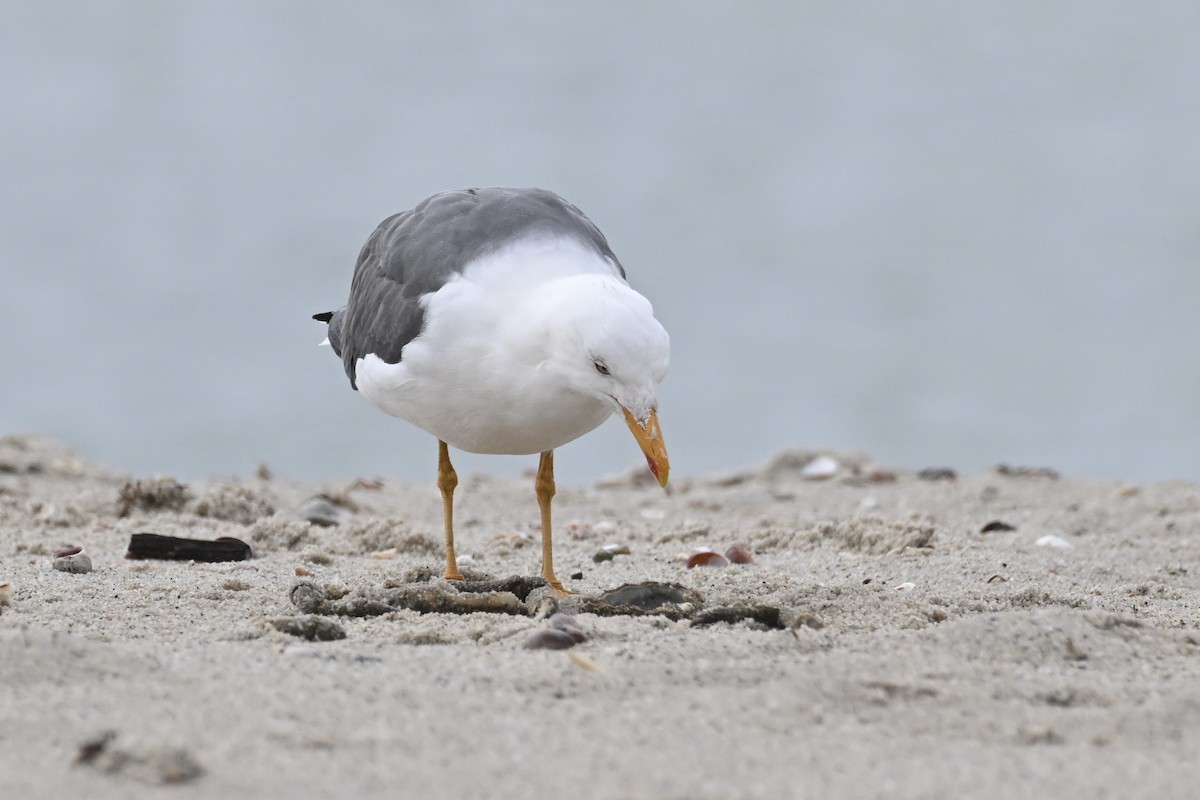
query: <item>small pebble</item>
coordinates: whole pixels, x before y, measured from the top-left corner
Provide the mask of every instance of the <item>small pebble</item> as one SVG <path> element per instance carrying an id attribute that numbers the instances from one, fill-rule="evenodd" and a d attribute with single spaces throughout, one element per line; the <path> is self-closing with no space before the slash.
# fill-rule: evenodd
<path id="1" fill-rule="evenodd" d="M 527 638 L 523 646 L 526 649 L 546 649 L 559 650 L 571 648 L 576 644 L 576 640 L 570 633 L 556 628 L 546 627 L 536 631 Z"/>
<path id="2" fill-rule="evenodd" d="M 369 554 L 369 558 L 380 560 L 387 560 L 394 559 L 397 555 L 397 549 L 393 547 L 385 550 L 373 552 Z"/>
<path id="3" fill-rule="evenodd" d="M 607 544 L 599 551 L 592 556 L 595 563 L 600 563 L 613 560 L 616 555 L 629 555 L 632 551 L 625 545 Z"/>
<path id="4" fill-rule="evenodd" d="M 324 495 L 317 495 L 304 502 L 299 509 L 300 516 L 307 521 L 321 527 L 330 527 L 338 525 L 340 521 L 341 513 L 328 496 Z"/>
<path id="5" fill-rule="evenodd" d="M 887 467 L 875 464 L 869 464 L 863 471 L 863 477 L 868 481 L 874 483 L 887 483 L 894 482 L 898 479 L 895 471 Z"/>
<path id="6" fill-rule="evenodd" d="M 584 577 L 584 573 L 582 571 L 578 571 L 570 574 L 570 578 L 573 580 L 580 580 Z"/>
<path id="7" fill-rule="evenodd" d="M 689 557 L 686 563 L 686 568 L 691 569 L 699 566 L 722 567 L 728 566 L 730 562 L 726 557 L 708 548 L 698 548 Z"/>
<path id="8" fill-rule="evenodd" d="M 547 623 L 550 627 L 563 632 L 572 638 L 574 643 L 581 643 L 587 639 L 586 634 L 579 625 L 575 617 L 569 614 L 559 612 L 550 616 Z"/>
<path id="9" fill-rule="evenodd" d="M 918 474 L 919 479 L 933 481 L 956 480 L 957 476 L 956 472 L 952 468 L 938 467 L 932 467 L 921 470 Z"/>
<path id="10" fill-rule="evenodd" d="M 743 545 L 739 544 L 735 544 L 726 550 L 724 556 L 731 564 L 748 564 L 753 562 L 753 557 L 749 550 Z"/>
<path id="11" fill-rule="evenodd" d="M 307 577 L 312 575 L 311 571 L 303 566 L 297 566 L 294 570 L 295 575 L 299 577 Z"/>
<path id="12" fill-rule="evenodd" d="M 1071 543 L 1061 537 L 1053 535 L 1045 535 L 1035 541 L 1036 546 L 1050 547 L 1058 549 L 1068 549 L 1072 548 Z"/>
<path id="13" fill-rule="evenodd" d="M 14 588 L 11 582 L 0 582 L 0 610 L 11 605 L 14 594 Z"/>
<path id="14" fill-rule="evenodd" d="M 1008 532 L 1015 531 L 1016 527 L 1010 524 L 1000 520 L 994 520 L 984 525 L 981 530 L 981 533 L 1000 532 Z"/>
<path id="15" fill-rule="evenodd" d="M 800 476 L 806 480 L 825 480 L 835 476 L 840 468 L 839 462 L 830 456 L 824 455 L 819 455 L 807 463 L 800 471 Z"/>
<path id="16" fill-rule="evenodd" d="M 74 574 L 83 574 L 91 572 L 93 567 L 90 557 L 85 553 L 81 547 L 69 547 L 54 552 L 53 569 Z"/>

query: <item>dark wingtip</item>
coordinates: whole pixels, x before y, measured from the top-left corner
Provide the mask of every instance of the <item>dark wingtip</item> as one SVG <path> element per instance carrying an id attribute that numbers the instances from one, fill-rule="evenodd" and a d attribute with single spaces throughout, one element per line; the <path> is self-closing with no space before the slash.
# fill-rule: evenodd
<path id="1" fill-rule="evenodd" d="M 329 323 L 333 316 L 335 312 L 324 312 L 313 315 L 312 319 L 325 323 Z"/>

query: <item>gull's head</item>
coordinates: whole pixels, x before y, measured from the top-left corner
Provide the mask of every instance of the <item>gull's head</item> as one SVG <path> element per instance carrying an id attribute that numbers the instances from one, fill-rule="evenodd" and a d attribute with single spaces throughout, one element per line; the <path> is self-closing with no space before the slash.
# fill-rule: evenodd
<path id="1" fill-rule="evenodd" d="M 570 334 L 555 351 L 556 365 L 575 390 L 609 404 L 624 418 L 660 485 L 667 485 L 669 462 L 657 415 L 658 389 L 667 372 L 670 346 L 668 334 L 654 316 L 651 303 L 618 278 L 606 276 L 579 276 L 569 290 L 578 296 L 567 306 L 573 309 L 570 319 Z"/>

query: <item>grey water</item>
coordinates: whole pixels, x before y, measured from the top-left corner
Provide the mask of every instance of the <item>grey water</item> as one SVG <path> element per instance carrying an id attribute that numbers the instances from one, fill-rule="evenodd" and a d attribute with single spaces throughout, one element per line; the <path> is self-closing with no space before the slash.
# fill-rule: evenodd
<path id="1" fill-rule="evenodd" d="M 569 198 L 595 220 L 672 335 L 673 357 L 659 409 L 676 476 L 752 467 L 786 447 L 860 448 L 887 465 L 979 469 L 1000 463 L 1054 467 L 1070 475 L 1135 480 L 1200 479 L 1200 88 L 1200 5 L 1178 2 L 519 3 L 72 2 L 4 3 L 0 39 L 0 434 L 38 431 L 134 474 L 247 475 L 263 462 L 281 476 L 329 479 L 379 475 L 432 481 L 437 452 L 432 438 L 376 411 L 351 389 L 311 315 L 343 304 L 357 252 L 377 222 L 439 190 L 484 185 L 546 186 Z M 558 453 L 559 476 L 580 484 L 639 462 L 634 441 L 616 419 Z M 459 470 L 515 475 L 535 460 L 460 456 Z"/>

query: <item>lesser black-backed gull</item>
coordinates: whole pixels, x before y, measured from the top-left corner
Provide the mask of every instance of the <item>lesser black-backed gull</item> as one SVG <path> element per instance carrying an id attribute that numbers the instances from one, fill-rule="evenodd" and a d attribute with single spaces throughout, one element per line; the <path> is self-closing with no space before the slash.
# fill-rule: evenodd
<path id="1" fill-rule="evenodd" d="M 445 579 L 462 580 L 455 560 L 452 499 L 457 480 L 447 445 L 477 454 L 541 454 L 534 486 L 541 513 L 543 554 L 542 575 L 557 592 L 566 592 L 553 570 L 551 520 L 553 450 L 596 428 L 616 411 L 622 414 L 660 484 L 667 485 L 669 463 L 657 416 L 657 391 L 669 364 L 669 338 L 646 299 L 626 283 L 624 270 L 598 228 L 577 208 L 548 190 L 489 188 L 440 193 L 380 223 L 358 257 L 346 306 L 314 317 L 328 324 L 328 341 L 341 358 L 352 386 L 380 409 L 424 429 L 439 439 L 438 485 L 443 501 L 446 558 Z"/>

